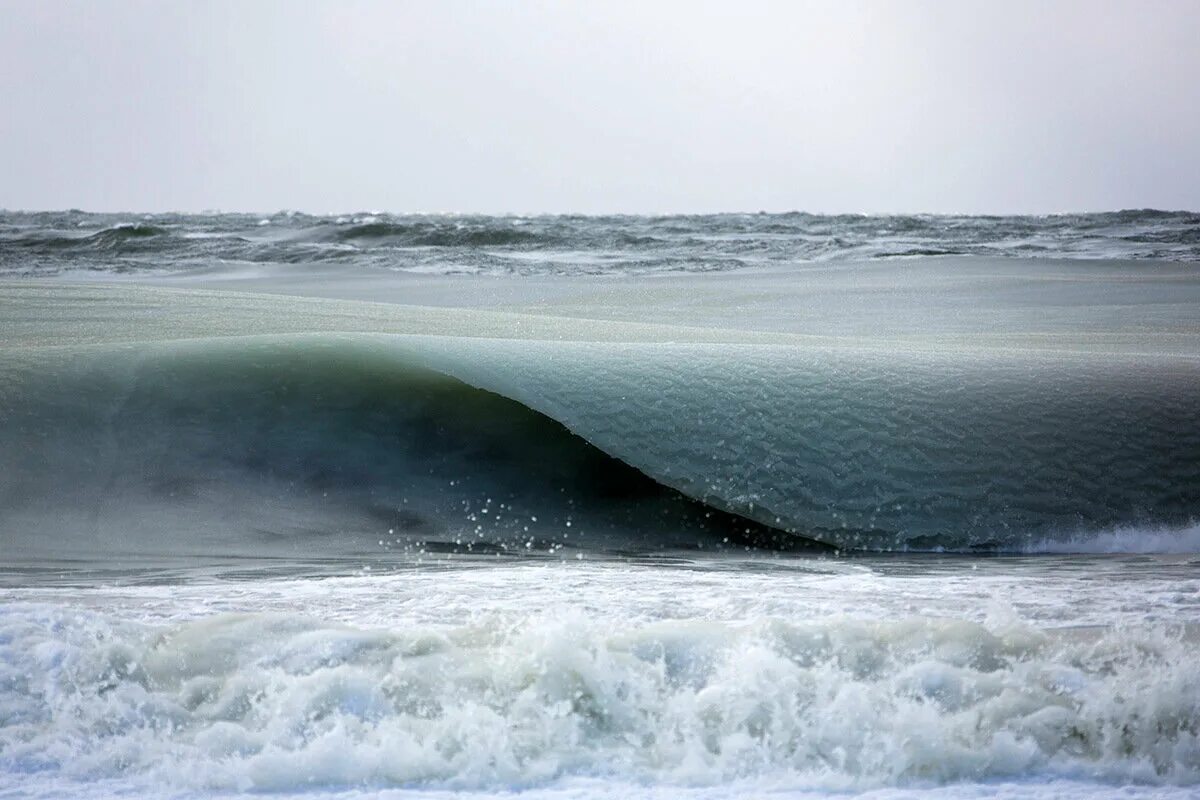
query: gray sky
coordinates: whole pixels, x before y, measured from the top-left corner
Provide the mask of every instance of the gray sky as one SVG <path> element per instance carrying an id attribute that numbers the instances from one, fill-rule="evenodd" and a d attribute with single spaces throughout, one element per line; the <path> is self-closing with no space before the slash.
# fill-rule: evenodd
<path id="1" fill-rule="evenodd" d="M 506 211 L 649 212 L 737 210 L 1039 212 L 1147 207 L 1200 209 L 1200 0 L 1142 0 L 1138 2 L 567 2 L 80 2 L 0 0 L 0 207 L 108 210 Z"/>

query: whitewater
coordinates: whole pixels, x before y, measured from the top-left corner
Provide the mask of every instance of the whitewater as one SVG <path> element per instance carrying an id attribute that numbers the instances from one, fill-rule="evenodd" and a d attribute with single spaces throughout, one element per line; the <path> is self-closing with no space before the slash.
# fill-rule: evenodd
<path id="1" fill-rule="evenodd" d="M 720 215 L 705 217 L 489 217 L 295 214 L 107 215 L 72 212 L 0 214 L 0 797 L 343 797 L 1195 797 L 1200 774 L 1200 216 L 1182 212 L 1133 211 L 1047 217 Z"/>

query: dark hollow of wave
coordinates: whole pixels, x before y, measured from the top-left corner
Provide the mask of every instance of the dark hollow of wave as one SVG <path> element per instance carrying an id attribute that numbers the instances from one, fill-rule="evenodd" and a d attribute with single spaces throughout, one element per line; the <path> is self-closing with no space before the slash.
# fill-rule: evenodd
<path id="1" fill-rule="evenodd" d="M 0 522 L 11 563 L 163 566 L 183 557 L 196 564 L 227 559 L 319 561 L 361 566 L 432 553 L 570 555 L 575 553 L 648 554 L 671 550 L 749 548 L 826 551 L 826 547 L 694 501 L 593 446 L 557 422 L 523 405 L 441 374 L 350 349 L 329 356 L 298 345 L 275 344 L 164 353 L 147 359 L 125 354 L 31 381 L 0 409 Z"/>

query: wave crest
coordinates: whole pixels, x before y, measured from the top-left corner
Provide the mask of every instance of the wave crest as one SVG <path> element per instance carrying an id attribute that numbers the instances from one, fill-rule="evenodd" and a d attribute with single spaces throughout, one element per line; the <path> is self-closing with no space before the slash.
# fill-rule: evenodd
<path id="1" fill-rule="evenodd" d="M 521 514 L 554 521 L 561 536 L 576 501 L 589 507 L 598 541 L 610 530 L 651 548 L 693 543 L 697 520 L 719 511 L 775 544 L 805 539 L 845 549 L 1019 552 L 1065 533 L 1186 524 L 1200 508 L 1196 372 L 1180 362 L 1041 361 L 995 354 L 981 367 L 953 355 L 768 347 L 528 341 L 444 337 L 330 335 L 163 343 L 132 355 L 87 353 L 37 377 L 10 375 L 0 488 L 10 526 L 23 519 L 35 541 L 44 521 L 65 511 L 95 520 L 97 507 L 114 513 L 113 531 L 130 529 L 112 495 L 121 486 L 145 513 L 138 524 L 151 537 L 167 517 L 178 530 L 213 531 L 213 511 L 228 503 L 246 514 L 219 530 L 347 529 L 374 550 L 378 531 L 407 526 L 387 523 L 410 501 L 423 525 L 433 520 L 447 543 L 474 539 L 485 498 L 523 497 Z M 540 531 L 522 523 L 492 543 L 541 542 Z M 616 504 L 604 495 L 609 476 L 621 487 Z"/>
<path id="2" fill-rule="evenodd" d="M 470 225 L 446 223 L 404 223 L 374 222 L 336 228 L 331 235 L 334 240 L 356 242 L 367 240 L 373 245 L 387 244 L 397 246 L 424 247 L 473 247 L 547 244 L 553 241 L 549 236 L 501 224 L 483 225 Z"/>

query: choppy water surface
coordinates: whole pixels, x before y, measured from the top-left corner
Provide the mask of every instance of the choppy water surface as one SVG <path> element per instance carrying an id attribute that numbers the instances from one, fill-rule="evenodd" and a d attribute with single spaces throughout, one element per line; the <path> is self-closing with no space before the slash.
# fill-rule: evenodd
<path id="1" fill-rule="evenodd" d="M 1130 211 L 1045 217 L 736 215 L 648 218 L 3 213 L 0 222 L 0 792 L 3 797 L 760 797 L 1195 797 L 1200 771 L 1200 216 L 1183 212 Z"/>
<path id="2" fill-rule="evenodd" d="M 327 264 L 443 274 L 595 274 L 717 271 L 803 262 L 949 255 L 1200 260 L 1200 214 L 1135 209 L 1109 213 L 995 217 L 926 215 L 816 215 L 801 213 L 642 217 L 403 215 L 372 213 L 320 216 L 298 213 L 176 215 L 99 214 L 80 212 L 0 213 L 0 270 L 12 274 L 42 274 L 73 270 L 166 271 L 222 264 Z"/>

